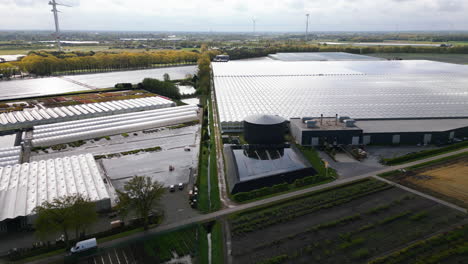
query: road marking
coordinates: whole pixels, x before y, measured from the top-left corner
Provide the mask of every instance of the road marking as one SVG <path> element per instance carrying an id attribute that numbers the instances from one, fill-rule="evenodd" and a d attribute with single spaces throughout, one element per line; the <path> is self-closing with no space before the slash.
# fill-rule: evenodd
<path id="1" fill-rule="evenodd" d="M 126 255 L 125 250 L 124 248 L 122 251 L 126 264 L 129 264 L 129 262 Z"/>
<path id="2" fill-rule="evenodd" d="M 117 259 L 118 264 L 121 264 L 120 259 L 115 248 L 114 247 L 114 252 Z"/>

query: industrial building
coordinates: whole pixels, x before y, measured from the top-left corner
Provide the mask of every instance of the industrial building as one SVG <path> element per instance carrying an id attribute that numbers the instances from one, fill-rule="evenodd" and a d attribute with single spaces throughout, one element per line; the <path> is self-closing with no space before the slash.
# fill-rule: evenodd
<path id="1" fill-rule="evenodd" d="M 175 106 L 175 103 L 168 99 L 158 96 L 148 97 L 135 99 L 121 100 L 97 103 L 83 104 L 60 107 L 48 108 L 42 108 L 38 109 L 34 108 L 0 114 L 0 131 L 28 128 L 38 125 L 55 123 L 60 122 L 83 119 L 92 117 L 105 116 L 147 110 L 166 108 L 168 107 Z"/>
<path id="2" fill-rule="evenodd" d="M 297 149 L 285 144 L 286 120 L 278 116 L 266 115 L 254 115 L 246 117 L 244 137 L 249 144 L 241 146 L 239 145 L 229 145 L 225 146 L 224 151 L 227 167 L 227 181 L 231 193 L 246 192 L 260 188 L 280 184 L 285 182 L 292 183 L 297 179 L 314 175 L 317 173 Z"/>
<path id="3" fill-rule="evenodd" d="M 222 132 L 243 132 L 246 117 L 261 114 L 277 115 L 291 121 L 289 125 L 292 133 L 298 143 L 306 145 L 314 145 L 321 141 L 342 144 L 429 144 L 445 143 L 455 140 L 462 140 L 468 136 L 468 66 L 422 60 L 406 61 L 357 60 L 329 61 L 294 61 L 265 60 L 261 61 L 231 61 L 227 63 L 213 63 L 213 69 L 215 93 Z M 353 126 L 347 126 L 342 122 L 334 122 L 338 114 L 338 119 L 354 119 Z M 315 127 L 308 127 L 302 120 L 309 117 L 316 120 Z M 316 122 L 322 117 L 322 122 Z"/>
<path id="4" fill-rule="evenodd" d="M 399 144 L 410 145 L 444 144 L 458 140 L 465 140 L 468 135 L 468 119 L 431 119 L 409 120 L 362 120 L 358 121 L 345 117 L 338 118 L 332 117 L 318 118 L 291 118 L 290 124 L 291 135 L 298 144 L 306 146 L 318 146 L 327 143 L 333 145 L 367 145 L 371 144 L 382 145 L 395 145 Z"/>
<path id="5" fill-rule="evenodd" d="M 174 107 L 123 114 L 72 121 L 39 126 L 33 127 L 33 134 L 32 145 L 36 147 L 39 146 L 49 146 L 81 140 L 91 139 L 110 135 L 114 135 L 123 133 L 136 131 L 163 126 L 168 126 L 198 120 L 198 107 L 194 105 L 188 105 L 186 106 Z"/>
<path id="6" fill-rule="evenodd" d="M 51 202 L 56 198 L 76 194 L 80 194 L 96 203 L 97 210 L 103 210 L 110 209 L 111 205 L 109 191 L 97 167 L 94 157 L 90 154 L 46 160 L 42 160 L 37 162 L 18 164 L 12 166 L 0 167 L 0 209 L 0 231 L 6 231 L 13 227 L 31 224 L 34 217 L 34 208 L 45 202 Z"/>

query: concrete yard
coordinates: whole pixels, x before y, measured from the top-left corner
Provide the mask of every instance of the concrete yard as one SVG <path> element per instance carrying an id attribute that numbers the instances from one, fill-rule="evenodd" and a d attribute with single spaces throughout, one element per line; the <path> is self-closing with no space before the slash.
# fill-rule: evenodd
<path id="1" fill-rule="evenodd" d="M 338 153 L 336 157 L 337 162 L 333 161 L 325 152 L 319 152 L 321 158 L 329 163 L 331 168 L 336 170 L 341 178 L 346 178 L 381 170 L 386 167 L 379 162 L 383 158 L 389 158 L 404 155 L 409 153 L 432 149 L 437 147 L 431 146 L 398 146 L 394 147 L 378 146 L 367 146 L 366 150 L 368 154 L 367 158 L 361 161 L 356 160 L 344 153 Z"/>

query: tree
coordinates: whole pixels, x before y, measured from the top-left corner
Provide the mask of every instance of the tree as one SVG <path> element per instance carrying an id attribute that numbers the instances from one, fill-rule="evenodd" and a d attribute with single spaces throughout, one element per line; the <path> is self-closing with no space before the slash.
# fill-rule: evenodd
<path id="1" fill-rule="evenodd" d="M 164 73 L 163 78 L 164 81 L 166 82 L 170 81 L 170 77 L 168 73 Z"/>
<path id="2" fill-rule="evenodd" d="M 179 89 L 174 83 L 165 81 L 161 81 L 156 79 L 149 78 L 145 78 L 142 82 L 140 87 L 150 92 L 169 97 L 175 99 L 180 99 L 181 95 Z"/>
<path id="3" fill-rule="evenodd" d="M 135 176 L 124 185 L 124 191 L 117 190 L 119 201 L 118 207 L 121 209 L 123 214 L 126 215 L 130 211 L 135 212 L 139 217 L 143 219 L 143 225 L 145 230 L 147 230 L 149 226 L 149 216 L 158 206 L 160 200 L 165 191 L 165 189 L 163 185 L 156 181 L 153 182 L 150 177 L 139 176 Z"/>
<path id="4" fill-rule="evenodd" d="M 86 228 L 97 220 L 97 214 L 95 208 L 95 204 L 88 198 L 84 198 L 81 194 L 77 194 L 73 195 L 56 198 L 51 202 L 44 202 L 41 206 L 37 206 L 34 211 L 37 216 L 35 223 L 36 232 L 39 237 L 45 238 L 52 234 L 59 232 L 63 233 L 66 245 L 69 247 L 69 231 L 75 231 L 75 239 L 78 239 L 79 232 L 85 230 Z"/>

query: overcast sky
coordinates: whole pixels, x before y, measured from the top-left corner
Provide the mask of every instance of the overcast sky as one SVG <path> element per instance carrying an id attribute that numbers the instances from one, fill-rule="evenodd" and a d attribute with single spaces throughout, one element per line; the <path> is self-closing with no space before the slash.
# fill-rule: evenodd
<path id="1" fill-rule="evenodd" d="M 136 30 L 149 31 L 252 31 L 252 17 L 257 18 L 257 31 L 303 31 L 305 24 L 305 13 L 310 13 L 310 31 L 361 31 L 430 30 L 468 30 L 468 0 L 166 0 L 162 1 L 154 0 L 59 0 L 57 1 L 74 7 L 61 7 L 60 20 L 62 30 L 115 30 L 132 31 Z M 47 0 L 0 0 L 0 30 L 17 29 L 53 29 L 53 17 Z"/>

